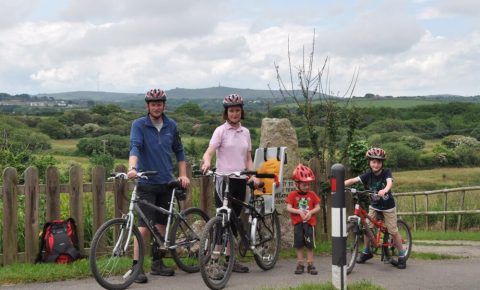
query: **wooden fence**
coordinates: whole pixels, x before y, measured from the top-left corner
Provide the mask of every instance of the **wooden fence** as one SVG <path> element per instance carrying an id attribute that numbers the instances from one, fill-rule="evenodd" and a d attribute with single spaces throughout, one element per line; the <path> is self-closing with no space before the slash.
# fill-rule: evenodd
<path id="1" fill-rule="evenodd" d="M 107 220 L 107 202 L 106 194 L 113 194 L 113 217 L 119 217 L 128 211 L 129 193 L 133 188 L 133 182 L 118 180 L 111 182 L 106 182 L 105 170 L 100 165 L 92 169 L 92 179 L 90 183 L 84 183 L 84 174 L 81 166 L 74 166 L 69 170 L 69 182 L 61 185 L 59 170 L 54 167 L 49 167 L 46 172 L 45 184 L 40 184 L 38 170 L 34 167 L 29 167 L 23 174 L 24 183 L 19 185 L 19 177 L 15 168 L 6 168 L 3 173 L 3 185 L 0 189 L 0 194 L 3 204 L 3 216 L 0 216 L 3 227 L 3 247 L 0 256 L 0 263 L 6 265 L 18 262 L 34 262 L 38 251 L 38 237 L 40 230 L 41 222 L 60 218 L 61 194 L 68 194 L 69 216 L 73 217 L 77 223 L 80 245 L 80 250 L 83 255 L 87 252 L 85 240 L 84 207 L 84 193 L 92 193 L 92 215 L 91 232 L 93 233 Z M 416 229 L 416 216 L 423 215 L 444 215 L 444 226 L 446 230 L 446 214 L 459 214 L 458 222 L 460 226 L 462 214 L 480 213 L 480 210 L 463 210 L 463 202 L 466 194 L 474 190 L 480 190 L 480 186 L 474 187 L 422 192 L 403 193 L 395 194 L 399 198 L 413 195 L 413 212 L 400 212 L 399 215 L 414 216 L 414 229 Z M 191 178 L 192 185 L 189 190 L 199 190 L 198 206 L 210 214 L 214 213 L 213 190 L 213 181 L 207 177 Z M 331 213 L 331 199 L 329 193 L 322 201 L 322 212 L 318 215 L 317 232 L 322 240 L 328 239 L 330 235 Z M 428 212 L 428 196 L 434 194 L 445 194 L 444 211 Z M 447 211 L 447 193 L 463 191 L 462 206 L 461 210 Z M 25 248 L 24 252 L 18 253 L 18 216 L 24 213 L 24 220 Z M 426 196 L 426 210 L 420 212 L 416 210 L 416 198 L 419 194 Z M 284 192 L 287 193 L 294 189 L 294 185 L 289 179 L 284 179 Z M 182 202 L 182 209 L 192 205 L 192 194 L 187 194 L 187 200 Z M 40 195 L 45 195 L 45 212 L 39 212 Z M 18 212 L 22 194 L 25 204 L 23 213 Z M 352 211 L 351 199 L 347 197 L 347 213 Z M 125 172 L 126 168 L 122 165 L 115 168 L 116 172 Z M 277 205 L 284 204 L 284 194 L 277 199 Z M 320 188 L 320 182 L 314 184 L 314 189 L 317 193 Z M 288 219 L 288 214 L 283 214 L 282 218 Z M 310 164 L 311 168 L 316 168 L 314 164 Z M 191 170 L 189 170 L 189 177 L 191 177 Z"/>
<path id="2" fill-rule="evenodd" d="M 129 197 L 128 191 L 133 189 L 133 182 L 118 180 L 111 182 L 106 182 L 105 170 L 101 165 L 92 169 L 92 183 L 84 183 L 83 178 L 84 174 L 81 166 L 73 166 L 69 172 L 69 182 L 65 184 L 60 184 L 60 175 L 57 168 L 51 167 L 47 168 L 45 184 L 40 184 L 38 170 L 34 167 L 29 167 L 24 173 L 24 185 L 18 183 L 19 178 L 15 168 L 6 168 L 3 173 L 3 185 L 0 190 L 1 197 L 3 202 L 3 214 L 0 218 L 3 225 L 3 246 L 0 257 L 0 263 L 6 265 L 18 262 L 34 262 L 39 250 L 38 238 L 41 230 L 39 221 L 47 221 L 61 218 L 60 213 L 60 194 L 68 194 L 69 204 L 69 216 L 74 218 L 77 224 L 80 249 L 81 254 L 86 254 L 85 241 L 84 208 L 84 193 L 92 193 L 92 220 L 91 229 L 93 234 L 105 221 L 107 209 L 106 202 L 106 193 L 112 194 L 114 207 L 113 212 L 113 217 L 119 217 L 128 211 Z M 18 253 L 18 223 L 20 214 L 24 214 L 25 252 Z M 193 187 L 197 187 L 206 192 L 211 192 L 212 185 L 208 177 L 192 180 Z M 209 195 L 200 195 L 200 207 L 209 212 L 213 210 L 209 199 Z M 46 196 L 45 212 L 39 212 L 40 195 Z M 192 202 L 191 193 L 182 203 L 183 208 L 191 206 Z M 24 198 L 24 213 L 18 212 L 22 194 Z M 115 168 L 116 172 L 125 172 L 126 168 L 122 165 Z"/>
<path id="3" fill-rule="evenodd" d="M 412 211 L 398 212 L 398 216 L 413 216 L 413 229 L 417 230 L 417 216 L 425 216 L 425 226 L 428 231 L 429 227 L 429 223 L 428 216 L 443 215 L 442 226 L 445 232 L 447 229 L 447 215 L 458 215 L 457 220 L 456 230 L 460 232 L 461 228 L 462 215 L 469 214 L 480 214 L 480 209 L 465 209 L 465 200 L 466 194 L 472 194 L 476 191 L 480 191 L 480 186 L 476 186 L 472 187 L 467 187 L 447 189 L 417 192 L 394 193 L 397 200 L 407 197 L 412 197 Z M 433 211 L 429 210 L 429 201 L 431 196 L 436 196 L 441 194 L 443 197 L 443 210 L 439 211 Z M 459 209 L 455 210 L 448 210 L 448 194 L 454 193 L 459 192 L 460 194 Z M 424 200 L 423 211 L 417 211 L 417 196 L 423 196 Z"/>

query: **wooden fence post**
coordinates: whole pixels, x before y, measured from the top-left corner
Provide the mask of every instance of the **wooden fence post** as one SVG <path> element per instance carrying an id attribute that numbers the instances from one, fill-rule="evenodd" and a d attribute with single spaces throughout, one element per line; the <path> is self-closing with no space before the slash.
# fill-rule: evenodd
<path id="1" fill-rule="evenodd" d="M 447 230 L 447 222 L 448 222 L 446 218 L 446 214 L 444 214 L 443 219 L 443 229 L 445 233 Z M 445 195 L 444 204 L 444 210 L 446 213 L 447 209 L 447 198 L 448 194 L 447 193 L 449 192 L 445 192 L 444 195 Z"/>
<path id="2" fill-rule="evenodd" d="M 25 184 L 24 188 L 25 200 L 25 262 L 30 263 L 34 262 L 38 253 L 38 241 L 39 223 L 38 219 L 39 215 L 39 199 L 40 201 L 38 168 L 31 166 L 25 170 Z"/>
<path id="3" fill-rule="evenodd" d="M 60 178 L 58 170 L 56 167 L 51 166 L 47 168 L 46 173 L 46 221 L 52 221 L 50 220 L 60 219 Z"/>
<path id="4" fill-rule="evenodd" d="M 128 184 L 126 180 L 115 179 L 113 185 L 114 208 L 114 218 L 120 218 L 123 214 L 127 212 L 128 206 L 128 202 L 129 202 L 127 194 L 128 188 Z M 117 165 L 115 168 L 115 172 L 119 173 L 122 172 L 126 172 L 126 167 L 123 165 Z"/>
<path id="5" fill-rule="evenodd" d="M 318 237 L 321 241 L 325 241 L 331 238 L 325 234 L 328 232 L 329 225 L 328 227 L 326 215 L 328 210 L 326 207 L 326 200 L 325 202 L 326 195 L 322 196 L 321 191 L 321 184 L 323 177 L 322 171 L 321 164 L 320 160 L 314 158 L 309 161 L 308 167 L 314 171 L 315 181 L 312 185 L 311 190 L 315 192 L 321 199 L 321 209 L 317 216 L 316 232 L 320 234 Z"/>
<path id="6" fill-rule="evenodd" d="M 98 228 L 105 222 L 105 167 L 98 165 L 92 169 L 92 191 L 93 213 L 93 222 L 92 226 L 93 226 L 92 232 L 95 233 Z"/>
<path id="7" fill-rule="evenodd" d="M 462 214 L 460 214 L 458 215 L 457 224 L 457 231 L 461 231 L 461 226 Z M 463 212 L 464 208 L 465 194 L 465 190 L 462 191 L 461 204 L 461 209 Z"/>
<path id="8" fill-rule="evenodd" d="M 3 234 L 3 265 L 7 265 L 15 263 L 17 260 L 17 235 L 18 237 L 17 229 L 18 217 L 17 219 L 18 198 L 17 185 L 18 181 L 16 168 L 8 167 L 3 171 Z"/>
<path id="9" fill-rule="evenodd" d="M 186 200 L 182 202 L 182 209 L 186 209 L 192 207 L 192 191 L 193 193 L 192 186 L 192 167 L 190 163 L 188 162 L 187 161 L 186 168 L 186 172 L 187 176 L 191 182 L 191 183 L 190 187 L 186 189 L 186 194 L 187 192 L 186 199 Z"/>
<path id="10" fill-rule="evenodd" d="M 77 165 L 70 168 L 69 174 L 70 184 L 69 182 L 70 190 L 70 204 L 69 202 L 70 210 L 70 216 L 74 218 L 76 222 L 79 242 L 79 249 L 81 254 L 84 255 L 84 231 L 83 208 L 83 171 L 81 167 Z"/>
<path id="11" fill-rule="evenodd" d="M 416 197 L 415 195 L 411 197 L 413 197 L 413 212 L 415 213 L 417 212 L 416 201 Z M 417 219 L 415 214 L 413 217 L 413 226 L 415 232 L 417 229 Z"/>
<path id="12" fill-rule="evenodd" d="M 212 216 L 214 205 L 211 203 L 214 203 L 213 194 L 213 190 L 214 186 L 212 177 L 206 176 L 202 176 L 200 179 L 200 208 L 206 212 L 209 216 Z"/>
<path id="13" fill-rule="evenodd" d="M 429 198 L 428 194 L 425 194 L 425 211 L 428 212 L 429 204 Z M 425 216 L 426 220 L 426 231 L 429 231 L 429 216 L 427 215 Z"/>

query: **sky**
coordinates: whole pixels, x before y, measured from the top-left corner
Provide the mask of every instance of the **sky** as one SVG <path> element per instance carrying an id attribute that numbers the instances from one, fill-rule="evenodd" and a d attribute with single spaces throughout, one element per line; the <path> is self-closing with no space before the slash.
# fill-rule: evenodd
<path id="1" fill-rule="evenodd" d="M 133 93 L 142 93 L 152 88 L 172 89 L 177 88 L 203 88 L 219 86 L 256 89 L 278 89 L 275 63 L 283 80 L 290 81 L 289 58 L 292 65 L 294 88 L 299 83 L 295 73 L 312 51 L 312 44 L 315 39 L 313 69 L 318 73 L 327 58 L 328 64 L 323 76 L 323 86 L 335 95 L 342 96 L 347 92 L 352 77 L 358 70 L 358 78 L 353 95 L 360 96 L 370 93 L 387 96 L 410 96 L 440 94 L 480 95 L 480 1 L 474 0 L 387 0 L 383 1 L 363 0 L 336 1 L 332 0 L 175 0 L 0 0 L 0 92 L 12 94 L 34 94 L 73 91 L 103 91 Z"/>

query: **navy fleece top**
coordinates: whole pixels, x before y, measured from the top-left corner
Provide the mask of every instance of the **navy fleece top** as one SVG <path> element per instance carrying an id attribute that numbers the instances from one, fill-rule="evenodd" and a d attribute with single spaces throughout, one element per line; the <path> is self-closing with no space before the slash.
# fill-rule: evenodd
<path id="1" fill-rule="evenodd" d="M 152 122 L 148 115 L 135 120 L 132 124 L 130 136 L 131 147 L 130 148 L 130 156 L 138 156 L 137 171 L 157 171 L 158 175 L 150 176 L 148 180 L 144 179 L 139 180 L 139 183 L 154 184 L 165 184 L 174 179 L 173 174 L 172 153 L 175 154 L 177 162 L 185 160 L 184 150 L 178 130 L 175 122 L 163 114 L 163 126 L 159 132 Z"/>

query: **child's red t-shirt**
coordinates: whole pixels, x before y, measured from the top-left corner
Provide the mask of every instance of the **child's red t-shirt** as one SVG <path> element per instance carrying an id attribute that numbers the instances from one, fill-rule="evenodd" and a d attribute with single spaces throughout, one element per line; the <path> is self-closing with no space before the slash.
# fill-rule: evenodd
<path id="1" fill-rule="evenodd" d="M 320 199 L 315 192 L 311 191 L 304 195 L 300 194 L 298 190 L 293 191 L 287 196 L 286 201 L 287 204 L 291 204 L 294 209 L 311 210 L 320 202 Z M 290 213 L 291 219 L 293 225 L 303 222 L 302 217 L 298 214 Z M 316 219 L 315 215 L 311 215 L 313 216 L 306 222 L 313 226 L 316 224 Z"/>

